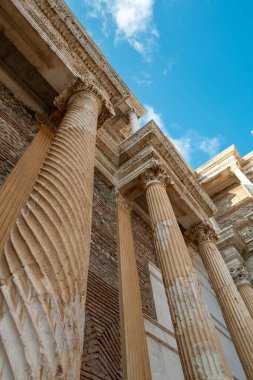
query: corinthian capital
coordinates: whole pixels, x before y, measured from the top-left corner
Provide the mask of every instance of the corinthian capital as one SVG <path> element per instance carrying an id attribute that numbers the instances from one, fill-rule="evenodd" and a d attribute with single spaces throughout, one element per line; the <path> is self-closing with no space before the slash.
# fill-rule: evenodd
<path id="1" fill-rule="evenodd" d="M 215 231 L 212 227 L 208 222 L 201 222 L 200 224 L 196 225 L 189 231 L 188 231 L 186 235 L 194 242 L 198 245 L 203 242 L 209 241 L 216 242 L 218 238 L 218 237 Z"/>
<path id="2" fill-rule="evenodd" d="M 248 271 L 245 266 L 241 266 L 239 267 L 230 269 L 230 272 L 232 277 L 234 281 L 237 286 L 246 285 L 244 284 L 250 285 L 251 283 L 250 279 L 250 275 Z"/>
<path id="3" fill-rule="evenodd" d="M 173 183 L 172 182 L 165 169 L 159 160 L 158 160 L 152 159 L 154 160 L 151 160 L 149 165 L 142 177 L 143 182 L 146 189 L 150 184 L 159 183 L 160 183 L 165 186 L 171 183 Z"/>
<path id="4" fill-rule="evenodd" d="M 100 127 L 104 124 L 106 120 L 114 116 L 115 116 L 113 105 L 112 105 L 106 92 L 102 87 L 95 79 L 92 75 L 87 73 L 85 76 L 77 77 L 73 79 L 68 87 L 57 97 L 55 99 L 54 103 L 57 108 L 61 109 L 65 109 L 71 96 L 76 93 L 82 91 L 89 92 L 95 95 L 98 99 L 101 105 L 101 110 L 100 115 L 98 121 L 98 126 Z"/>

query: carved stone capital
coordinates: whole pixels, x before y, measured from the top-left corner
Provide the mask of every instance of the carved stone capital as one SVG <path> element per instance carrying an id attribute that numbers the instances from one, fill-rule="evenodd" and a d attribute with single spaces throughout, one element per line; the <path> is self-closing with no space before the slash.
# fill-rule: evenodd
<path id="1" fill-rule="evenodd" d="M 101 110 L 98 121 L 98 126 L 101 127 L 107 120 L 115 115 L 114 109 L 105 91 L 95 79 L 90 75 L 87 75 L 79 77 L 75 77 L 71 82 L 69 86 L 57 97 L 56 97 L 54 102 L 55 106 L 61 110 L 66 109 L 68 102 L 71 96 L 76 93 L 82 91 L 89 92 L 95 95 L 98 99 L 101 105 Z"/>
<path id="2" fill-rule="evenodd" d="M 186 236 L 190 238 L 192 241 L 198 245 L 203 242 L 209 241 L 216 242 L 218 238 L 217 234 L 211 225 L 207 222 L 202 222 L 199 224 L 194 226 L 191 230 L 186 233 Z"/>
<path id="3" fill-rule="evenodd" d="M 130 213 L 132 211 L 133 203 L 125 198 L 117 189 L 115 193 L 116 197 L 116 204 L 121 208 L 129 212 Z"/>
<path id="4" fill-rule="evenodd" d="M 159 183 L 165 186 L 166 186 L 173 183 L 172 182 L 165 169 L 159 160 L 151 160 L 149 165 L 145 172 L 142 176 L 142 178 L 145 188 L 146 188 L 150 185 L 155 183 Z"/>
<path id="5" fill-rule="evenodd" d="M 251 284 L 251 280 L 250 275 L 246 267 L 242 266 L 235 268 L 231 268 L 230 271 L 232 277 L 234 281 L 237 286 L 245 285 L 245 284 L 249 285 Z"/>
<path id="6" fill-rule="evenodd" d="M 229 167 L 230 171 L 234 173 L 236 170 L 240 169 L 240 165 L 238 161 L 234 161 L 236 162 L 231 163 Z"/>

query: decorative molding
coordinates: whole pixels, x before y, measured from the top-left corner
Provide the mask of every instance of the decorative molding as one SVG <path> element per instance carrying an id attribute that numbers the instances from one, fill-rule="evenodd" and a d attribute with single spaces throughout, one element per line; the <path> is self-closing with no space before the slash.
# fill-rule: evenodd
<path id="1" fill-rule="evenodd" d="M 236 268 L 231 268 L 230 271 L 232 277 L 234 281 L 237 286 L 245 285 L 245 284 L 249 285 L 251 284 L 251 280 L 250 275 L 246 267 L 245 266 L 241 266 Z"/>
<path id="2" fill-rule="evenodd" d="M 146 188 L 150 185 L 155 183 L 159 183 L 166 187 L 168 185 L 173 182 L 172 181 L 168 175 L 166 170 L 159 160 L 152 159 L 149 164 L 148 167 L 145 172 L 142 176 L 142 180 L 144 184 L 145 188 Z"/>
<path id="3" fill-rule="evenodd" d="M 79 77 L 75 77 L 71 82 L 67 88 L 57 97 L 55 99 L 54 103 L 57 108 L 61 109 L 65 109 L 70 98 L 74 94 L 78 92 L 83 91 L 89 92 L 95 95 L 100 101 L 102 106 L 100 114 L 98 121 L 98 125 L 101 126 L 111 117 L 116 116 L 112 105 L 105 91 L 102 87 L 92 76 L 92 75 L 87 73 L 87 75 Z"/>
<path id="4" fill-rule="evenodd" d="M 218 237 L 217 233 L 215 231 L 211 225 L 207 222 L 202 222 L 197 225 L 194 226 L 191 230 L 186 233 L 187 238 L 188 237 L 198 245 L 204 242 L 210 241 L 215 243 L 217 241 Z"/>

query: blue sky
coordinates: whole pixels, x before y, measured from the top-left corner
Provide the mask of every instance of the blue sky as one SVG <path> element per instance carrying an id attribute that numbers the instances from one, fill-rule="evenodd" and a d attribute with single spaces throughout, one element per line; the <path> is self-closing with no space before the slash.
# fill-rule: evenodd
<path id="1" fill-rule="evenodd" d="M 227 147 L 234 143 L 242 156 L 252 150 L 253 138 L 250 133 L 253 128 L 253 2 L 248 0 L 78 0 L 68 0 L 67 3 L 98 45 L 114 68 L 146 108 L 148 112 L 142 123 L 153 117 L 165 133 L 170 137 L 194 169 L 199 166 Z"/>

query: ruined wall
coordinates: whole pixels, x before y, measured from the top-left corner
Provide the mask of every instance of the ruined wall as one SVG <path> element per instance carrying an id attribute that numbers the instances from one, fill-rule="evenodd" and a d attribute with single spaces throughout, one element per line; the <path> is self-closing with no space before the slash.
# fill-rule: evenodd
<path id="1" fill-rule="evenodd" d="M 31 142 L 36 133 L 36 124 L 37 124 L 34 112 L 30 110 L 17 99 L 15 97 L 12 92 L 5 87 L 1 82 L 0 85 L 0 139 L 1 143 L 0 150 L 0 186 L 5 180 L 15 166 L 27 147 Z"/>

